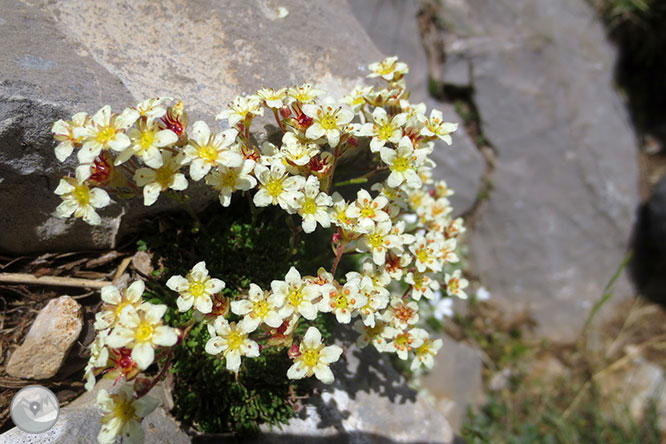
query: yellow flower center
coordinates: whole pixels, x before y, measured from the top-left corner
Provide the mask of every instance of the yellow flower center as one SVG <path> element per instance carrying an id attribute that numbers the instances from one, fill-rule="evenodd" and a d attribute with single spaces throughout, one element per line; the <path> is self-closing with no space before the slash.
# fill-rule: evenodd
<path id="1" fill-rule="evenodd" d="M 265 187 L 267 191 L 271 197 L 276 198 L 282 194 L 284 188 L 283 187 L 282 180 L 273 178 L 266 183 Z"/>
<path id="2" fill-rule="evenodd" d="M 337 128 L 337 124 L 336 120 L 334 116 L 330 114 L 327 114 L 321 119 L 320 124 L 324 130 L 332 130 Z"/>
<path id="3" fill-rule="evenodd" d="M 347 309 L 348 305 L 349 304 L 346 296 L 343 291 L 340 291 L 335 301 L 336 307 L 336 308 L 341 309 Z"/>
<path id="4" fill-rule="evenodd" d="M 114 311 L 115 313 L 116 318 L 119 318 L 121 314 L 123 309 L 130 304 L 129 301 L 121 301 L 116 307 Z"/>
<path id="5" fill-rule="evenodd" d="M 421 356 L 429 353 L 429 342 L 427 339 L 422 345 L 415 350 L 415 352 L 417 355 L 421 355 Z"/>
<path id="6" fill-rule="evenodd" d="M 264 319 L 268 314 L 270 310 L 270 308 L 268 304 L 265 300 L 260 300 L 256 302 L 255 302 L 253 306 L 253 312 L 255 316 L 261 318 L 259 319 Z"/>
<path id="7" fill-rule="evenodd" d="M 457 291 L 459 288 L 459 279 L 455 278 L 453 278 L 449 281 L 448 286 L 450 291 L 453 292 Z"/>
<path id="8" fill-rule="evenodd" d="M 306 198 L 303 203 L 302 208 L 302 213 L 307 214 L 312 214 L 316 213 L 317 209 L 316 201 L 312 198 Z"/>
<path id="9" fill-rule="evenodd" d="M 98 132 L 96 139 L 99 144 L 105 145 L 114 138 L 116 134 L 116 130 L 114 127 L 110 126 L 106 126 Z"/>
<path id="10" fill-rule="evenodd" d="M 195 298 L 197 298 L 203 296 L 205 292 L 206 288 L 205 283 L 204 283 L 200 281 L 195 281 L 190 283 L 189 290 L 190 294 Z"/>
<path id="11" fill-rule="evenodd" d="M 430 258 L 430 255 L 427 249 L 423 248 L 425 249 L 421 249 L 416 255 L 417 259 L 422 263 L 428 262 Z"/>
<path id="12" fill-rule="evenodd" d="M 383 236 L 379 234 L 370 234 L 372 235 L 368 235 L 368 239 L 370 244 L 371 244 L 372 248 L 378 248 L 382 246 L 383 242 Z"/>
<path id="13" fill-rule="evenodd" d="M 90 190 L 85 184 L 81 184 L 76 186 L 72 193 L 73 196 L 78 203 L 82 207 L 88 205 L 90 201 Z"/>
<path id="14" fill-rule="evenodd" d="M 239 350 L 244 342 L 246 335 L 238 331 L 232 330 L 229 334 L 227 338 L 228 348 L 230 350 Z"/>
<path id="15" fill-rule="evenodd" d="M 217 159 L 218 155 L 217 149 L 209 144 L 205 144 L 207 145 L 200 146 L 197 151 L 198 152 L 198 156 L 209 163 L 215 163 Z"/>
<path id="16" fill-rule="evenodd" d="M 388 124 L 383 126 L 378 130 L 378 137 L 382 140 L 388 140 L 392 135 L 394 131 L 394 127 L 392 125 Z"/>
<path id="17" fill-rule="evenodd" d="M 374 217 L 375 216 L 375 212 L 371 207 L 367 206 L 368 207 L 364 207 L 361 211 L 361 217 L 370 218 Z"/>
<path id="18" fill-rule="evenodd" d="M 135 340 L 142 343 L 150 340 L 153 334 L 153 327 L 148 321 L 142 321 L 138 326 L 135 332 Z"/>
<path id="19" fill-rule="evenodd" d="M 314 367 L 318 364 L 320 355 L 319 349 L 314 348 L 308 349 L 302 352 L 302 359 L 304 364 L 309 367 Z"/>
<path id="20" fill-rule="evenodd" d="M 161 167 L 156 170 L 156 180 L 164 191 L 169 186 L 173 173 L 173 171 L 166 165 Z"/>
<path id="21" fill-rule="evenodd" d="M 413 315 L 413 310 L 408 307 L 405 305 L 401 305 L 394 309 L 396 318 L 397 318 L 403 322 L 407 323 L 412 317 Z"/>
<path id="22" fill-rule="evenodd" d="M 119 418 L 123 424 L 128 422 L 136 417 L 136 410 L 131 400 L 122 400 L 114 406 L 113 412 L 113 416 Z"/>
<path id="23" fill-rule="evenodd" d="M 155 139 L 156 131 L 145 130 L 147 131 L 142 132 L 137 144 L 141 150 L 139 151 L 144 151 L 153 146 Z"/>
<path id="24" fill-rule="evenodd" d="M 400 157 L 396 158 L 393 164 L 393 170 L 398 172 L 402 172 L 406 171 L 409 167 L 409 160 L 405 157 Z"/>
<path id="25" fill-rule="evenodd" d="M 287 297 L 287 301 L 291 306 L 295 308 L 299 306 L 303 300 L 303 296 L 302 289 L 298 288 L 296 289 L 292 289 L 288 295 Z"/>
<path id="26" fill-rule="evenodd" d="M 373 340 L 379 337 L 380 337 L 384 327 L 380 324 L 375 324 L 375 326 L 366 330 L 366 334 L 367 334 L 369 338 Z"/>
<path id="27" fill-rule="evenodd" d="M 235 172 L 232 170 L 228 170 L 221 178 L 221 184 L 223 188 L 231 188 L 231 189 L 235 188 L 237 176 Z"/>
<path id="28" fill-rule="evenodd" d="M 400 334 L 394 339 L 395 347 L 401 350 L 408 349 L 409 345 L 412 341 L 408 335 L 409 334 Z"/>

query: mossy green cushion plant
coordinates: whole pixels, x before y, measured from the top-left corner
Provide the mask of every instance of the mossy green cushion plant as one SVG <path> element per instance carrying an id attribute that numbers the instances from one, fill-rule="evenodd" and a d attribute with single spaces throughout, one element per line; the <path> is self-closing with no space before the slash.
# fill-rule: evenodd
<path id="1" fill-rule="evenodd" d="M 370 76 L 385 81 L 384 87 L 358 86 L 339 102 L 309 84 L 291 88 L 258 90 L 255 95 L 238 96 L 218 115 L 229 127 L 217 133 L 202 120 L 189 124 L 183 103 L 166 98 L 149 99 L 116 115 L 107 105 L 90 117 L 82 112 L 52 127 L 57 140 L 56 155 L 62 162 L 75 152 L 79 163 L 73 177 L 64 177 L 55 191 L 63 200 L 56 210 L 59 217 L 79 217 L 92 225 L 102 222 L 98 210 L 111 204 L 109 192 L 122 199 L 140 195 L 148 207 L 161 198 L 173 198 L 188 208 L 196 226 L 187 230 L 166 227 L 159 235 L 147 236 L 144 244 L 160 256 L 161 274 L 146 285 L 141 279 L 122 291 L 110 286 L 102 290 L 103 304 L 95 325 L 98 331 L 86 372 L 89 389 L 100 374 L 117 378 L 120 390 L 112 394 L 100 389 L 98 399 L 103 415 L 99 443 L 112 443 L 118 434 L 134 442 L 143 440 L 141 420 L 157 406 L 146 393 L 171 370 L 176 379 L 176 415 L 201 431 L 256 431 L 258 423 L 280 424 L 293 415 L 291 402 L 300 380 L 314 376 L 326 385 L 336 378 L 329 365 L 341 358 L 342 348 L 327 335 L 331 324 L 352 324 L 358 332 L 358 346 L 372 346 L 410 363 L 410 369 L 431 368 L 442 341 L 429 337 L 425 320 L 451 297 L 466 298 L 467 282 L 456 268 L 458 236 L 464 231 L 462 220 L 453 218 L 447 183 L 431 179 L 434 162 L 429 158 L 438 139 L 450 145 L 457 125 L 445 122 L 441 112 L 410 103 L 404 80 L 408 66 L 391 57 L 369 66 Z M 198 215 L 187 206 L 190 181 L 201 181 L 216 190 L 223 211 Z M 277 145 L 267 140 L 258 141 L 250 129 L 257 116 L 273 117 L 280 131 Z M 355 258 L 356 268 L 343 270 L 342 258 Z M 344 192 L 351 184 L 362 187 L 355 194 Z"/>

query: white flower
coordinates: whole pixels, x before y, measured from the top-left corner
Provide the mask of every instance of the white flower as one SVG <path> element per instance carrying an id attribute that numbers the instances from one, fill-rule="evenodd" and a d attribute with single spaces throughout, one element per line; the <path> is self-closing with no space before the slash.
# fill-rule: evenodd
<path id="1" fill-rule="evenodd" d="M 359 293 L 358 285 L 361 280 L 348 280 L 342 288 L 330 286 L 328 292 L 322 292 L 323 297 L 319 305 L 320 312 L 333 312 L 338 322 L 342 324 L 347 324 L 351 322 L 352 315 L 360 308 L 366 304 L 367 298 Z"/>
<path id="2" fill-rule="evenodd" d="M 176 155 L 165 149 L 161 154 L 161 159 L 162 166 L 156 169 L 146 168 L 141 168 L 137 169 L 134 175 L 134 180 L 138 186 L 143 186 L 144 206 L 150 206 L 156 202 L 161 192 L 171 189 L 178 191 L 182 191 L 188 187 L 188 183 L 184 174 L 179 172 L 185 156 L 182 152 Z"/>
<path id="3" fill-rule="evenodd" d="M 104 303 L 100 311 L 95 316 L 95 329 L 102 330 L 115 327 L 118 322 L 123 311 L 128 305 L 132 305 L 137 310 L 142 303 L 142 296 L 145 289 L 145 285 L 143 281 L 139 280 L 134 282 L 121 292 L 113 285 L 106 286 L 101 289 L 101 298 Z"/>
<path id="4" fill-rule="evenodd" d="M 354 113 L 357 113 L 367 101 L 366 97 L 370 96 L 373 91 L 373 86 L 357 86 L 347 95 L 344 96 L 343 101 L 351 108 Z"/>
<path id="5" fill-rule="evenodd" d="M 225 288 L 225 284 L 222 280 L 209 277 L 207 268 L 204 260 L 195 265 L 187 276 L 183 277 L 179 275 L 172 276 L 166 283 L 167 287 L 180 294 L 176 302 L 180 312 L 186 312 L 193 306 L 200 312 L 204 314 L 210 313 L 213 307 L 212 296 Z"/>
<path id="6" fill-rule="evenodd" d="M 356 221 L 346 215 L 350 204 L 336 191 L 332 196 L 332 202 L 333 204 L 329 211 L 329 215 L 332 223 L 345 230 L 351 231 L 356 228 Z"/>
<path id="7" fill-rule="evenodd" d="M 156 122 L 152 121 L 147 123 L 139 121 L 136 128 L 130 128 L 128 134 L 131 141 L 131 145 L 120 153 L 116 159 L 115 165 L 122 164 L 134 155 L 140 156 L 146 165 L 153 168 L 158 168 L 162 166 L 163 160 L 160 148 L 166 147 L 175 143 L 179 140 L 175 132 L 168 129 L 161 129 Z"/>
<path id="8" fill-rule="evenodd" d="M 243 122 L 247 119 L 251 119 L 257 115 L 263 115 L 264 111 L 262 107 L 260 98 L 254 95 L 248 96 L 236 96 L 230 104 L 228 109 L 221 111 L 216 117 L 217 120 L 227 119 L 230 127 L 233 127 L 240 122 Z"/>
<path id="9" fill-rule="evenodd" d="M 294 313 L 299 314 L 308 320 L 314 320 L 317 315 L 317 309 L 314 303 L 314 299 L 321 295 L 319 286 L 309 283 L 301 279 L 300 273 L 292 266 L 285 277 L 285 281 L 275 280 L 271 282 L 271 288 L 274 294 L 284 299 L 284 306 L 280 309 L 280 314 L 284 320 Z"/>
<path id="10" fill-rule="evenodd" d="M 396 335 L 386 348 L 385 351 L 396 353 L 401 360 L 407 360 L 409 351 L 422 345 L 424 340 L 429 334 L 424 330 L 419 328 L 415 328 L 411 330 L 405 330 L 396 334 Z"/>
<path id="11" fill-rule="evenodd" d="M 419 150 L 414 150 L 411 140 L 405 135 L 400 141 L 397 149 L 385 147 L 380 149 L 380 154 L 382 161 L 388 165 L 391 172 L 385 183 L 390 187 L 397 187 L 404 183 L 409 187 L 414 188 L 421 188 L 422 182 L 416 170 L 424 160 L 424 153 Z"/>
<path id="12" fill-rule="evenodd" d="M 394 337 L 397 333 L 397 331 L 389 325 L 378 319 L 376 323 L 372 326 L 367 325 L 358 319 L 354 324 L 355 329 L 360 335 L 357 340 L 356 343 L 358 347 L 363 348 L 370 344 L 371 344 L 380 352 L 386 351 L 390 339 Z"/>
<path id="13" fill-rule="evenodd" d="M 86 381 L 84 388 L 88 391 L 92 390 L 96 382 L 95 373 L 95 369 L 102 369 L 106 367 L 109 359 L 109 352 L 106 343 L 106 338 L 110 332 L 110 328 L 104 330 L 98 331 L 93 342 L 90 347 L 90 356 L 87 364 L 84 370 L 84 378 Z"/>
<path id="14" fill-rule="evenodd" d="M 433 279 L 427 274 L 416 271 L 417 272 L 409 272 L 405 278 L 405 282 L 412 285 L 411 297 L 416 300 L 420 300 L 422 296 L 428 299 L 432 299 L 435 297 L 433 292 L 439 289 L 439 283 L 437 280 Z"/>
<path id="15" fill-rule="evenodd" d="M 235 314 L 244 317 L 240 324 L 241 328 L 247 332 L 251 332 L 257 329 L 260 324 L 264 323 L 270 327 L 277 328 L 281 326 L 284 318 L 280 315 L 279 310 L 284 303 L 284 299 L 283 295 L 270 293 L 261 289 L 258 285 L 251 282 L 247 299 L 240 300 L 231 302 L 231 311 Z"/>
<path id="16" fill-rule="evenodd" d="M 392 57 L 388 57 L 380 62 L 370 64 L 369 68 L 372 73 L 367 76 L 371 78 L 376 77 L 380 77 L 387 81 L 392 81 L 397 80 L 409 72 L 407 64 L 398 61 L 397 55 Z"/>
<path id="17" fill-rule="evenodd" d="M 287 93 L 286 87 L 278 90 L 279 91 L 274 91 L 273 88 L 261 88 L 256 94 L 266 105 L 267 107 L 275 109 L 279 109 L 284 106 L 283 102 L 286 97 Z"/>
<path id="18" fill-rule="evenodd" d="M 463 219 L 460 217 L 450 221 L 448 225 L 444 229 L 444 235 L 446 239 L 456 238 L 462 234 L 465 233 L 466 229 L 463 224 Z"/>
<path id="19" fill-rule="evenodd" d="M 351 218 L 357 219 L 357 223 L 363 232 L 370 232 L 374 227 L 376 223 L 389 220 L 389 214 L 384 209 L 388 203 L 388 199 L 384 196 L 380 195 L 373 199 L 365 189 L 362 189 L 357 192 L 357 199 L 349 205 L 346 211 L 346 215 Z"/>
<path id="20" fill-rule="evenodd" d="M 314 375 L 321 381 L 326 384 L 332 383 L 334 379 L 333 374 L 329 367 L 330 364 L 338 360 L 342 352 L 342 348 L 336 345 L 325 346 L 322 342 L 321 333 L 314 327 L 309 327 L 299 346 L 299 353 L 294 360 L 294 364 L 287 370 L 287 377 L 290 379 L 300 379 Z"/>
<path id="21" fill-rule="evenodd" d="M 357 251 L 362 252 L 371 252 L 374 263 L 378 265 L 384 265 L 387 251 L 401 247 L 400 238 L 392 234 L 392 224 L 390 219 L 384 221 L 378 222 L 368 233 L 363 235 L 359 240 L 357 246 Z"/>
<path id="22" fill-rule="evenodd" d="M 271 204 L 275 205 L 278 204 L 284 209 L 288 211 L 293 211 L 294 202 L 299 198 L 301 193 L 299 189 L 303 180 L 302 176 L 290 176 L 286 171 L 285 165 L 278 160 L 271 162 L 270 169 L 264 166 L 259 164 L 255 166 L 254 172 L 259 182 L 258 190 L 253 199 L 254 204 L 258 207 L 263 207 Z"/>
<path id="23" fill-rule="evenodd" d="M 318 222 L 324 228 L 330 227 L 330 217 L 328 213 L 328 209 L 333 203 L 332 198 L 324 192 L 320 190 L 320 183 L 316 176 L 311 176 L 306 179 L 303 191 L 299 197 L 295 201 L 294 207 L 298 209 L 298 214 L 302 217 L 303 221 L 302 225 L 304 233 L 310 233 L 314 231 Z"/>
<path id="24" fill-rule="evenodd" d="M 384 287 L 376 286 L 371 277 L 367 276 L 363 276 L 359 278 L 354 278 L 355 272 L 351 272 L 347 274 L 347 281 L 355 280 L 358 284 L 360 294 L 366 299 L 366 303 L 357 310 L 362 318 L 364 324 L 371 327 L 374 326 L 378 317 L 378 311 L 386 308 L 389 302 L 389 291 Z"/>
<path id="25" fill-rule="evenodd" d="M 88 118 L 87 112 L 80 112 L 73 115 L 71 121 L 59 120 L 54 123 L 51 130 L 56 141 L 60 142 L 55 149 L 55 153 L 56 157 L 60 162 L 64 162 L 71 154 L 76 146 L 81 143 L 83 137 L 74 137 L 74 129 L 84 127 Z"/>
<path id="26" fill-rule="evenodd" d="M 118 324 L 112 331 L 107 340 L 108 345 L 113 348 L 127 347 L 132 349 L 131 356 L 136 363 L 139 369 L 144 370 L 150 366 L 154 359 L 154 347 L 159 346 L 172 346 L 177 342 L 178 338 L 177 330 L 162 324 L 162 318 L 167 309 L 167 305 L 156 305 L 145 303 L 137 310 L 130 304 L 123 310 Z"/>
<path id="27" fill-rule="evenodd" d="M 283 146 L 281 148 L 280 155 L 295 165 L 302 166 L 306 165 L 310 162 L 311 158 L 317 155 L 320 151 L 319 147 L 316 143 L 312 143 L 308 141 L 304 141 L 300 139 L 292 132 L 286 132 L 282 139 Z"/>
<path id="28" fill-rule="evenodd" d="M 430 338 L 424 338 L 422 345 L 414 349 L 415 357 L 409 368 L 413 371 L 422 366 L 426 367 L 428 369 L 432 369 L 434 362 L 434 357 L 442 346 L 442 339 L 433 340 Z"/>
<path id="29" fill-rule="evenodd" d="M 101 218 L 94 210 L 105 207 L 110 204 L 110 198 L 104 189 L 97 188 L 89 188 L 86 183 L 79 184 L 74 178 L 64 177 L 60 182 L 54 193 L 62 197 L 63 202 L 56 208 L 56 215 L 61 218 L 67 218 L 73 214 L 77 218 L 81 217 L 86 222 L 91 225 L 97 225 L 101 223 Z"/>
<path id="30" fill-rule="evenodd" d="M 415 301 L 405 302 L 401 297 L 392 297 L 389 308 L 384 313 L 383 320 L 398 330 L 404 330 L 414 325 L 419 319 L 418 305 Z"/>
<path id="31" fill-rule="evenodd" d="M 184 149 L 185 157 L 184 164 L 190 164 L 190 175 L 193 180 L 197 181 L 204 177 L 212 168 L 221 165 L 229 167 L 239 167 L 243 162 L 243 157 L 238 153 L 229 148 L 233 143 L 238 133 L 237 129 L 228 129 L 216 134 L 212 134 L 207 124 L 201 120 L 194 123 L 188 144 Z"/>
<path id="32" fill-rule="evenodd" d="M 407 120 L 407 114 L 403 112 L 392 117 L 389 116 L 384 108 L 377 107 L 372 114 L 374 123 L 370 123 L 366 124 L 365 134 L 372 137 L 370 144 L 370 150 L 374 153 L 378 152 L 388 142 L 398 144 L 403 136 L 403 127 Z"/>
<path id="33" fill-rule="evenodd" d="M 436 291 L 436 295 L 439 294 L 439 299 L 435 305 L 433 314 L 435 318 L 441 321 L 446 317 L 453 317 L 454 313 L 453 312 L 453 299 L 447 298 L 441 299 L 441 293 Z"/>
<path id="34" fill-rule="evenodd" d="M 117 394 L 110 395 L 105 389 L 100 389 L 97 394 L 96 403 L 102 414 L 101 422 L 102 426 L 97 438 L 99 444 L 115 444 L 117 436 L 122 436 L 123 442 L 127 444 L 133 444 L 144 443 L 144 431 L 141 426 L 142 419 L 151 413 L 158 406 L 158 401 L 148 396 L 144 396 L 138 399 L 134 398 L 134 392 L 132 384 L 126 383 L 119 390 Z"/>
<path id="35" fill-rule="evenodd" d="M 455 263 L 459 262 L 459 258 L 455 252 L 456 247 L 457 243 L 456 238 L 450 238 L 439 244 L 442 246 L 438 252 L 438 257 L 441 262 L 446 263 Z"/>
<path id="36" fill-rule="evenodd" d="M 164 102 L 174 100 L 169 97 L 161 97 L 159 98 L 150 98 L 143 101 L 138 104 L 136 108 L 140 115 L 146 117 L 148 121 L 158 119 L 162 117 L 167 113 L 167 109 L 163 106 L 162 106 Z"/>
<path id="37" fill-rule="evenodd" d="M 465 279 L 461 277 L 462 270 L 455 270 L 451 275 L 445 274 L 446 289 L 447 293 L 451 296 L 455 296 L 461 299 L 467 299 L 467 294 L 463 291 L 470 283 Z"/>
<path id="38" fill-rule="evenodd" d="M 226 360 L 226 369 L 235 372 L 239 370 L 241 362 L 241 356 L 251 357 L 255 357 L 259 356 L 259 347 L 256 342 L 248 338 L 248 332 L 239 324 L 233 323 L 229 323 L 222 317 L 220 316 L 215 319 L 213 325 L 208 324 L 208 329 L 211 336 L 205 347 L 206 352 L 212 355 L 217 355 L 221 353 Z"/>
<path id="39" fill-rule="evenodd" d="M 415 236 L 415 242 L 409 247 L 414 256 L 417 270 L 422 273 L 429 269 L 435 272 L 440 272 L 442 269 L 442 263 L 438 259 L 439 243 L 435 242 L 429 242 L 429 240 L 418 232 Z"/>
<path id="40" fill-rule="evenodd" d="M 207 184 L 210 185 L 219 192 L 219 200 L 222 206 L 226 207 L 230 205 L 231 195 L 238 190 L 245 191 L 254 188 L 257 183 L 256 179 L 251 175 L 255 165 L 254 160 L 246 159 L 240 167 L 234 167 L 218 166 L 217 169 L 210 173 L 205 179 Z"/>
<path id="41" fill-rule="evenodd" d="M 433 136 L 439 138 L 449 145 L 453 144 L 450 134 L 456 131 L 458 127 L 458 123 L 449 123 L 443 122 L 442 114 L 441 111 L 436 110 L 432 110 L 429 118 L 425 122 L 425 126 L 421 130 L 421 134 L 425 136 Z"/>
<path id="42" fill-rule="evenodd" d="M 486 301 L 490 299 L 491 295 L 490 291 L 489 291 L 484 287 L 479 287 L 476 293 L 475 294 L 476 299 L 479 301 Z"/>
<path id="43" fill-rule="evenodd" d="M 338 145 L 343 129 L 354 118 L 354 113 L 345 106 L 337 106 L 332 98 L 325 98 L 321 106 L 312 104 L 303 105 L 302 111 L 309 117 L 313 119 L 313 122 L 306 131 L 306 137 L 315 140 L 325 136 L 331 148 Z"/>
<path id="44" fill-rule="evenodd" d="M 287 101 L 290 105 L 294 102 L 298 102 L 302 104 L 307 104 L 312 102 L 318 97 L 327 93 L 324 90 L 313 88 L 312 84 L 306 83 L 302 85 L 297 87 L 289 88 L 288 93 Z"/>
<path id="45" fill-rule="evenodd" d="M 139 112 L 129 108 L 126 109 L 119 115 L 112 114 L 110 106 L 106 105 L 101 109 L 89 120 L 85 126 L 73 128 L 74 138 L 82 138 L 83 144 L 77 155 L 80 163 L 92 163 L 103 149 L 111 149 L 117 152 L 121 152 L 130 145 L 130 140 L 124 131 L 132 125 L 139 118 Z"/>

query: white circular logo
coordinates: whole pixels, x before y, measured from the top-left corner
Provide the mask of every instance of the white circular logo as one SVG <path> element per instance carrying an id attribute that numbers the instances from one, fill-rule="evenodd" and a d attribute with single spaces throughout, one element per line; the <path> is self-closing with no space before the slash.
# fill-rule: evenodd
<path id="1" fill-rule="evenodd" d="M 56 423 L 59 413 L 59 403 L 53 392 L 43 386 L 35 385 L 23 387 L 13 398 L 10 407 L 10 414 L 14 423 L 18 428 L 27 433 L 38 434 L 49 430 Z"/>

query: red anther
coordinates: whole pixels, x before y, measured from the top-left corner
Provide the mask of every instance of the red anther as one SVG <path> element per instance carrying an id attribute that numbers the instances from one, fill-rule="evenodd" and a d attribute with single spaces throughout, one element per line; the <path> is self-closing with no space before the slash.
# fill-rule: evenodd
<path id="1" fill-rule="evenodd" d="M 296 119 L 300 128 L 301 129 L 305 129 L 309 127 L 312 124 L 313 120 L 312 118 L 303 113 L 303 114 L 299 115 Z"/>
<path id="2" fill-rule="evenodd" d="M 161 123 L 161 127 L 168 129 L 176 133 L 179 137 L 183 134 L 184 130 L 184 126 L 180 119 L 180 116 L 170 108 L 169 109 L 166 115 L 160 119 Z"/>

